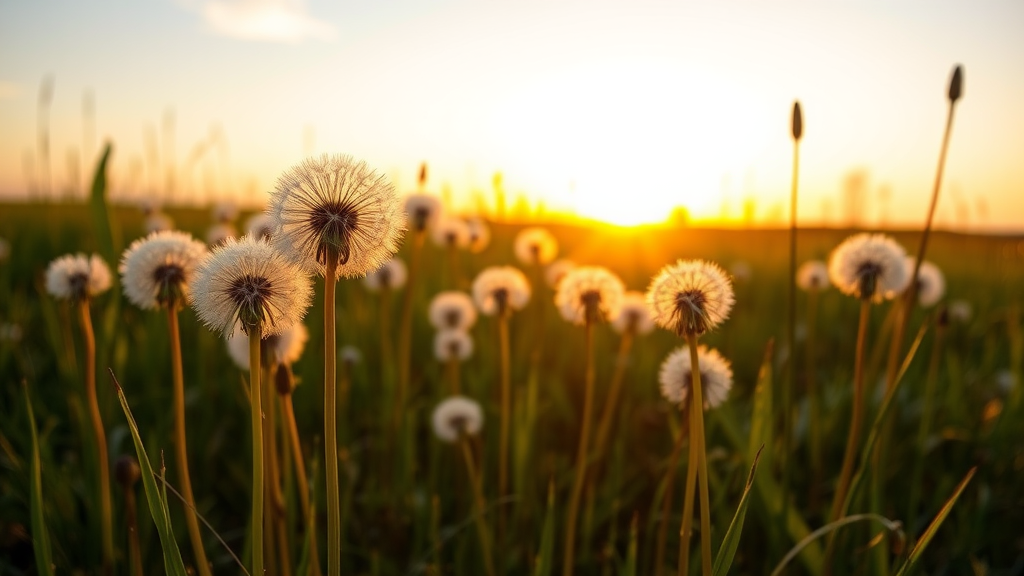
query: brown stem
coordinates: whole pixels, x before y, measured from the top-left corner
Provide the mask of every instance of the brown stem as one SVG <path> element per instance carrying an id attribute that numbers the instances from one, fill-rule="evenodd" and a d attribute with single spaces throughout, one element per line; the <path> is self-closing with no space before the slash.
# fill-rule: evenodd
<path id="1" fill-rule="evenodd" d="M 691 417 L 693 424 L 691 430 L 697 448 L 698 484 L 698 493 L 700 501 L 702 568 L 703 576 L 711 576 L 712 571 L 710 509 L 706 454 L 705 429 L 703 420 L 704 404 L 696 335 L 688 333 L 687 338 L 691 361 L 692 392 L 693 392 Z M 691 449 L 695 446 L 691 442 Z"/>
<path id="2" fill-rule="evenodd" d="M 335 306 L 336 276 L 338 260 L 337 254 L 329 251 L 325 273 L 324 326 L 325 344 L 325 380 L 324 391 L 325 421 L 325 459 L 328 518 L 327 542 L 328 552 L 328 576 L 340 576 L 341 567 L 341 533 L 338 465 L 337 411 L 336 386 L 337 382 L 336 365 L 336 329 Z"/>
<path id="3" fill-rule="evenodd" d="M 96 345 L 88 299 L 82 299 L 78 304 L 80 324 L 82 328 L 85 351 L 85 383 L 87 399 L 97 453 L 97 464 L 99 475 L 102 551 L 102 570 L 104 574 L 111 574 L 113 569 L 114 555 L 109 463 L 106 437 L 97 397 L 95 374 L 96 368 Z"/>
<path id="4" fill-rule="evenodd" d="M 697 455 L 697 448 L 694 441 L 696 437 L 694 428 L 693 407 L 692 397 L 687 407 L 690 436 L 691 440 L 688 450 L 688 460 L 684 494 L 684 505 L 682 521 L 680 532 L 680 547 L 678 569 L 677 576 L 687 576 L 689 569 L 690 543 L 692 536 L 694 497 L 696 489 L 699 459 Z"/>
<path id="5" fill-rule="evenodd" d="M 574 482 L 572 488 L 567 519 L 563 569 L 563 576 L 572 576 L 575 563 L 575 544 L 576 524 L 586 473 L 587 464 L 589 457 L 589 442 L 592 424 L 594 395 L 593 391 L 595 377 L 593 355 L 593 322 L 587 322 L 585 328 L 585 378 L 584 401 L 582 424 L 577 453 Z"/>
<path id="6" fill-rule="evenodd" d="M 490 545 L 490 539 L 484 518 L 485 502 L 480 481 L 473 458 L 468 439 L 464 435 L 460 435 L 459 443 L 465 462 L 470 483 L 473 489 L 475 513 L 475 521 L 480 541 L 485 568 L 488 576 L 496 576 Z"/>
<path id="7" fill-rule="evenodd" d="M 138 535 L 136 498 L 134 491 L 134 487 L 125 487 L 124 491 L 125 507 L 125 515 L 129 539 L 129 562 L 131 576 L 143 576 L 143 571 L 141 553 L 141 548 Z"/>
<path id="8" fill-rule="evenodd" d="M 677 471 L 679 458 L 681 454 L 684 441 L 688 436 L 687 432 L 689 424 L 688 416 L 684 411 L 684 417 L 677 436 L 669 461 L 664 482 L 663 501 L 659 526 L 657 536 L 655 558 L 653 566 L 653 574 L 656 576 L 660 575 L 664 562 L 665 545 L 667 536 L 667 530 L 672 507 L 674 491 L 673 487 L 675 475 Z"/>
<path id="9" fill-rule="evenodd" d="M 265 498 L 264 485 L 264 455 L 262 426 L 261 345 L 262 334 L 259 326 L 249 331 L 250 383 L 252 450 L 252 505 L 251 516 L 252 536 L 251 540 L 252 550 L 252 563 L 251 568 L 253 576 L 262 576 L 264 572 L 264 502 Z"/>
<path id="10" fill-rule="evenodd" d="M 310 488 L 306 471 L 305 462 L 294 415 L 291 393 L 281 396 L 282 403 L 281 410 L 284 417 L 291 448 L 298 486 L 298 491 L 302 510 L 303 526 L 309 526 L 311 518 L 314 512 L 311 507 L 309 494 Z M 319 556 L 317 552 L 317 537 L 310 537 L 310 558 L 314 559 L 311 563 L 314 576 L 320 576 Z"/>
<path id="11" fill-rule="evenodd" d="M 599 459 L 603 457 L 607 444 L 615 414 L 626 370 L 633 337 L 632 331 L 626 331 L 622 336 L 613 374 L 604 408 L 598 425 L 594 447 L 595 458 Z"/>

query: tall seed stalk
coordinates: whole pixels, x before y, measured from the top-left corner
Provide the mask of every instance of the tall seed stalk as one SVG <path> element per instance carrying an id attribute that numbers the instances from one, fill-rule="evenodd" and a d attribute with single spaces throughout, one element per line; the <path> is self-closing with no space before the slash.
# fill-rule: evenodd
<path id="1" fill-rule="evenodd" d="M 799 101 L 793 104 L 791 123 L 791 134 L 793 141 L 793 160 L 791 182 L 789 250 L 789 271 L 787 289 L 787 346 L 789 353 L 787 364 L 787 380 L 782 389 L 783 435 L 783 446 L 781 455 L 782 473 L 781 491 L 784 496 L 778 521 L 783 522 L 789 512 L 789 489 L 791 464 L 790 459 L 792 451 L 792 430 L 793 394 L 796 384 L 796 280 L 797 258 L 797 207 L 799 172 L 799 146 L 803 131 L 802 113 Z"/>

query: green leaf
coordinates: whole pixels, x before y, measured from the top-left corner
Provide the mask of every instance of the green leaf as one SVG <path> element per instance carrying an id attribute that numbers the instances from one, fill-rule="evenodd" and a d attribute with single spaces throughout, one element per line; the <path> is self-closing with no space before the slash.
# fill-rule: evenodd
<path id="1" fill-rule="evenodd" d="M 31 520 L 31 532 L 33 536 L 33 546 L 36 562 L 36 569 L 41 576 L 53 576 L 54 572 L 53 568 L 52 553 L 45 521 L 41 477 L 41 462 L 36 424 L 29 392 L 27 385 L 23 385 L 24 394 L 31 432 L 32 455 L 31 468 L 31 492 L 30 496 Z"/>
<path id="2" fill-rule="evenodd" d="M 156 482 L 156 478 L 125 396 L 112 370 L 108 369 L 112 379 L 123 411 L 126 417 L 136 450 L 147 503 L 161 543 L 166 574 L 173 576 L 188 576 L 171 528 L 171 521 L 167 508 L 165 496 L 161 496 L 161 490 Z"/>
<path id="3" fill-rule="evenodd" d="M 948 515 L 977 470 L 977 467 L 972 467 L 958 485 L 950 497 L 941 508 L 936 516 L 917 542 L 908 556 L 907 560 L 895 576 L 903 576 L 911 573 L 926 548 Z"/>
<path id="4" fill-rule="evenodd" d="M 726 576 L 734 560 L 738 547 L 749 502 L 749 497 L 754 481 L 758 462 L 764 446 L 762 444 L 755 455 L 741 499 L 733 518 L 728 528 L 714 563 L 713 570 L 714 576 Z"/>
<path id="5" fill-rule="evenodd" d="M 539 550 L 535 559 L 534 572 L 534 576 L 550 576 L 552 571 L 554 550 L 555 509 L 554 483 L 552 479 L 549 483 L 547 502 L 547 509 L 544 522 Z"/>

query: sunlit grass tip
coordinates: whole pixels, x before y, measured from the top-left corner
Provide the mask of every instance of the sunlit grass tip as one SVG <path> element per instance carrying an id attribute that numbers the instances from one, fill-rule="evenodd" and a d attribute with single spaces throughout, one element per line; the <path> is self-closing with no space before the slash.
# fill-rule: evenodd
<path id="1" fill-rule="evenodd" d="M 699 260 L 680 260 L 675 263 L 665 266 L 653 279 L 646 293 L 647 302 L 656 324 L 681 336 L 689 334 L 699 336 L 715 328 L 728 317 L 735 301 L 732 285 L 726 273 L 715 263 Z"/>
<path id="2" fill-rule="evenodd" d="M 111 287 L 112 279 L 110 268 L 99 255 L 74 254 L 61 256 L 50 263 L 45 274 L 45 284 L 47 292 L 56 298 L 77 301 L 85 300 L 103 293 Z"/>
<path id="3" fill-rule="evenodd" d="M 717 407 L 727 399 L 733 383 L 733 373 L 730 362 L 717 351 L 700 344 L 697 349 L 699 370 L 702 386 L 704 410 L 708 410 Z M 668 401 L 684 410 L 690 397 L 693 378 L 689 346 L 682 346 L 669 354 L 662 363 L 659 373 L 660 394 Z"/>
<path id="4" fill-rule="evenodd" d="M 428 315 L 430 323 L 438 330 L 456 329 L 465 331 L 470 329 L 475 323 L 477 319 L 477 312 L 474 307 L 472 298 L 466 293 L 459 291 L 443 291 L 434 296 L 429 306 Z"/>
<path id="5" fill-rule="evenodd" d="M 525 265 L 541 265 L 550 263 L 555 259 L 558 253 L 558 243 L 554 236 L 546 229 L 538 227 L 528 227 L 518 233 L 514 241 L 514 253 L 517 259 Z"/>
<path id="6" fill-rule="evenodd" d="M 132 243 L 123 255 L 119 267 L 123 290 L 128 300 L 141 309 L 174 308 L 186 304 L 188 297 L 188 285 L 200 263 L 207 253 L 206 245 L 186 233 L 178 231 L 165 231 L 153 233 Z"/>

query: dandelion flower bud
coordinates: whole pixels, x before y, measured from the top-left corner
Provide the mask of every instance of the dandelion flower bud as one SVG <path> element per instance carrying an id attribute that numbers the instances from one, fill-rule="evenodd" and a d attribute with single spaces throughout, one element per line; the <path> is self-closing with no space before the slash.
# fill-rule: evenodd
<path id="1" fill-rule="evenodd" d="M 160 212 L 147 215 L 144 224 L 144 229 L 147 234 L 155 232 L 174 230 L 174 221 L 167 214 Z"/>
<path id="2" fill-rule="evenodd" d="M 304 315 L 311 302 L 312 290 L 311 282 L 304 272 L 268 243 L 246 236 L 239 240 L 229 239 L 224 246 L 217 248 L 200 264 L 190 285 L 192 305 L 200 319 L 212 330 L 228 335 L 240 329 L 247 333 L 258 327 L 262 336 L 278 334 L 298 323 Z"/>
<path id="3" fill-rule="evenodd" d="M 467 220 L 467 224 L 469 232 L 469 250 L 474 253 L 479 253 L 486 249 L 489 244 L 491 236 L 490 229 L 486 222 L 482 219 L 477 217 Z"/>
<path id="4" fill-rule="evenodd" d="M 413 230 L 421 233 L 433 228 L 441 217 L 442 208 L 439 199 L 431 194 L 419 193 L 414 193 L 407 197 L 405 203 L 405 212 L 411 224 Z"/>
<path id="5" fill-rule="evenodd" d="M 962 66 L 958 64 L 954 70 L 950 80 L 948 92 L 948 97 L 951 102 L 954 103 L 962 96 L 963 76 Z"/>
<path id="6" fill-rule="evenodd" d="M 461 435 L 471 436 L 479 433 L 482 428 L 484 420 L 483 412 L 478 402 L 463 396 L 451 396 L 437 405 L 432 414 L 432 421 L 434 432 L 440 440 L 451 443 L 457 442 Z"/>
<path id="7" fill-rule="evenodd" d="M 322 276 L 326 273 L 328 258 L 336 258 L 338 277 L 360 277 L 378 268 L 397 251 L 404 229 L 405 221 L 393 186 L 364 163 L 347 156 L 325 155 L 308 159 L 284 173 L 279 179 L 271 195 L 269 212 L 274 220 L 273 243 L 292 260 Z"/>
<path id="8" fill-rule="evenodd" d="M 206 237 L 207 244 L 212 247 L 217 247 L 225 244 L 228 239 L 233 239 L 238 237 L 237 229 L 233 225 L 226 223 L 218 223 L 213 225 L 207 230 Z"/>
<path id="9" fill-rule="evenodd" d="M 472 300 L 468 294 L 458 291 L 446 291 L 437 294 L 431 301 L 428 312 L 430 322 L 437 330 L 468 330 L 476 323 L 477 313 Z"/>
<path id="10" fill-rule="evenodd" d="M 930 261 L 925 260 L 921 263 L 917 279 L 917 297 L 919 305 L 923 307 L 931 307 L 940 301 L 945 293 L 945 278 L 940 269 Z M 908 277 L 912 277 L 916 258 L 908 256 L 905 260 Z"/>
<path id="11" fill-rule="evenodd" d="M 656 324 L 674 332 L 679 336 L 690 335 L 699 336 L 715 328 L 728 317 L 734 302 L 734 296 L 731 284 L 725 273 L 717 264 L 699 260 L 680 260 L 675 263 L 664 267 L 652 281 L 646 293 L 647 303 Z"/>
<path id="12" fill-rule="evenodd" d="M 215 204 L 212 210 L 212 214 L 214 222 L 221 223 L 232 223 L 238 218 L 238 208 L 232 201 L 225 201 Z"/>
<path id="13" fill-rule="evenodd" d="M 882 234 L 861 233 L 848 238 L 832 251 L 829 262 L 829 275 L 832 282 L 842 293 L 862 299 L 880 302 L 884 299 L 891 299 L 905 290 L 910 280 L 904 261 L 905 253 L 902 247 L 890 238 Z"/>
<path id="14" fill-rule="evenodd" d="M 560 282 L 568 272 L 577 267 L 576 263 L 571 260 L 562 258 L 553 262 L 546 267 L 544 275 L 546 283 L 553 289 L 557 289 Z"/>
<path id="15" fill-rule="evenodd" d="M 93 297 L 109 289 L 112 281 L 111 272 L 109 268 L 99 255 L 95 254 L 88 256 L 80 254 L 62 256 L 51 262 L 46 270 L 45 281 L 47 291 L 56 298 L 77 301 Z"/>
<path id="16" fill-rule="evenodd" d="M 271 239 L 273 233 L 274 221 L 272 217 L 265 213 L 259 213 L 250 217 L 246 222 L 246 233 L 251 236 L 259 240 L 268 241 Z"/>
<path id="17" fill-rule="evenodd" d="M 406 265 L 402 260 L 395 258 L 391 258 L 385 262 L 376 270 L 369 272 L 364 278 L 363 284 L 369 291 L 376 292 L 385 287 L 391 290 L 396 290 L 402 288 L 406 282 L 408 274 Z"/>
<path id="18" fill-rule="evenodd" d="M 522 309 L 528 303 L 531 293 L 530 286 L 524 275 L 518 269 L 508 266 L 493 266 L 485 269 L 478 274 L 473 283 L 472 290 L 473 298 L 479 310 L 485 315 L 504 315 L 514 310 Z"/>
<path id="19" fill-rule="evenodd" d="M 802 263 L 797 271 L 796 280 L 797 286 L 801 289 L 808 292 L 818 292 L 827 289 L 829 285 L 828 268 L 824 262 L 817 260 L 812 260 Z"/>
<path id="20" fill-rule="evenodd" d="M 125 489 L 131 489 L 138 481 L 141 477 L 141 469 L 136 459 L 132 455 L 122 455 L 116 460 L 114 468 L 116 481 Z"/>
<path id="21" fill-rule="evenodd" d="M 445 329 L 436 333 L 434 341 L 434 353 L 436 358 L 442 362 L 455 359 L 460 361 L 464 361 L 471 357 L 474 347 L 472 338 L 468 332 L 458 329 Z"/>
<path id="22" fill-rule="evenodd" d="M 437 246 L 446 248 L 453 247 L 459 249 L 465 249 L 469 247 L 470 239 L 470 230 L 466 222 L 458 218 L 452 217 L 447 217 L 441 219 L 432 230 L 432 238 Z"/>
<path id="23" fill-rule="evenodd" d="M 705 410 L 716 407 L 725 401 L 731 388 L 733 375 L 730 363 L 714 350 L 700 344 L 697 348 L 703 402 Z M 686 408 L 692 385 L 692 365 L 689 347 L 683 346 L 668 355 L 660 367 L 659 378 L 661 394 L 666 400 L 682 409 Z"/>
<path id="24" fill-rule="evenodd" d="M 154 232 L 132 243 L 123 255 L 119 268 L 124 292 L 130 302 L 142 309 L 175 308 L 186 302 L 188 295 L 188 284 L 201 260 L 207 255 L 206 245 L 186 233 L 175 231 Z"/>
<path id="25" fill-rule="evenodd" d="M 579 325 L 604 321 L 617 315 L 621 306 L 625 288 L 618 276 L 603 267 L 591 266 L 582 266 L 569 271 L 559 284 L 555 297 L 555 302 L 564 320 Z"/>
<path id="26" fill-rule="evenodd" d="M 541 265 L 549 263 L 557 257 L 558 245 L 553 235 L 545 229 L 537 227 L 532 227 L 523 230 L 518 233 L 514 241 L 514 252 L 518 260 L 525 265 Z"/>
<path id="27" fill-rule="evenodd" d="M 643 293 L 636 291 L 627 291 L 622 297 L 622 304 L 618 313 L 612 320 L 612 327 L 619 334 L 629 333 L 635 335 L 642 335 L 650 333 L 654 327 L 654 322 Z"/>

